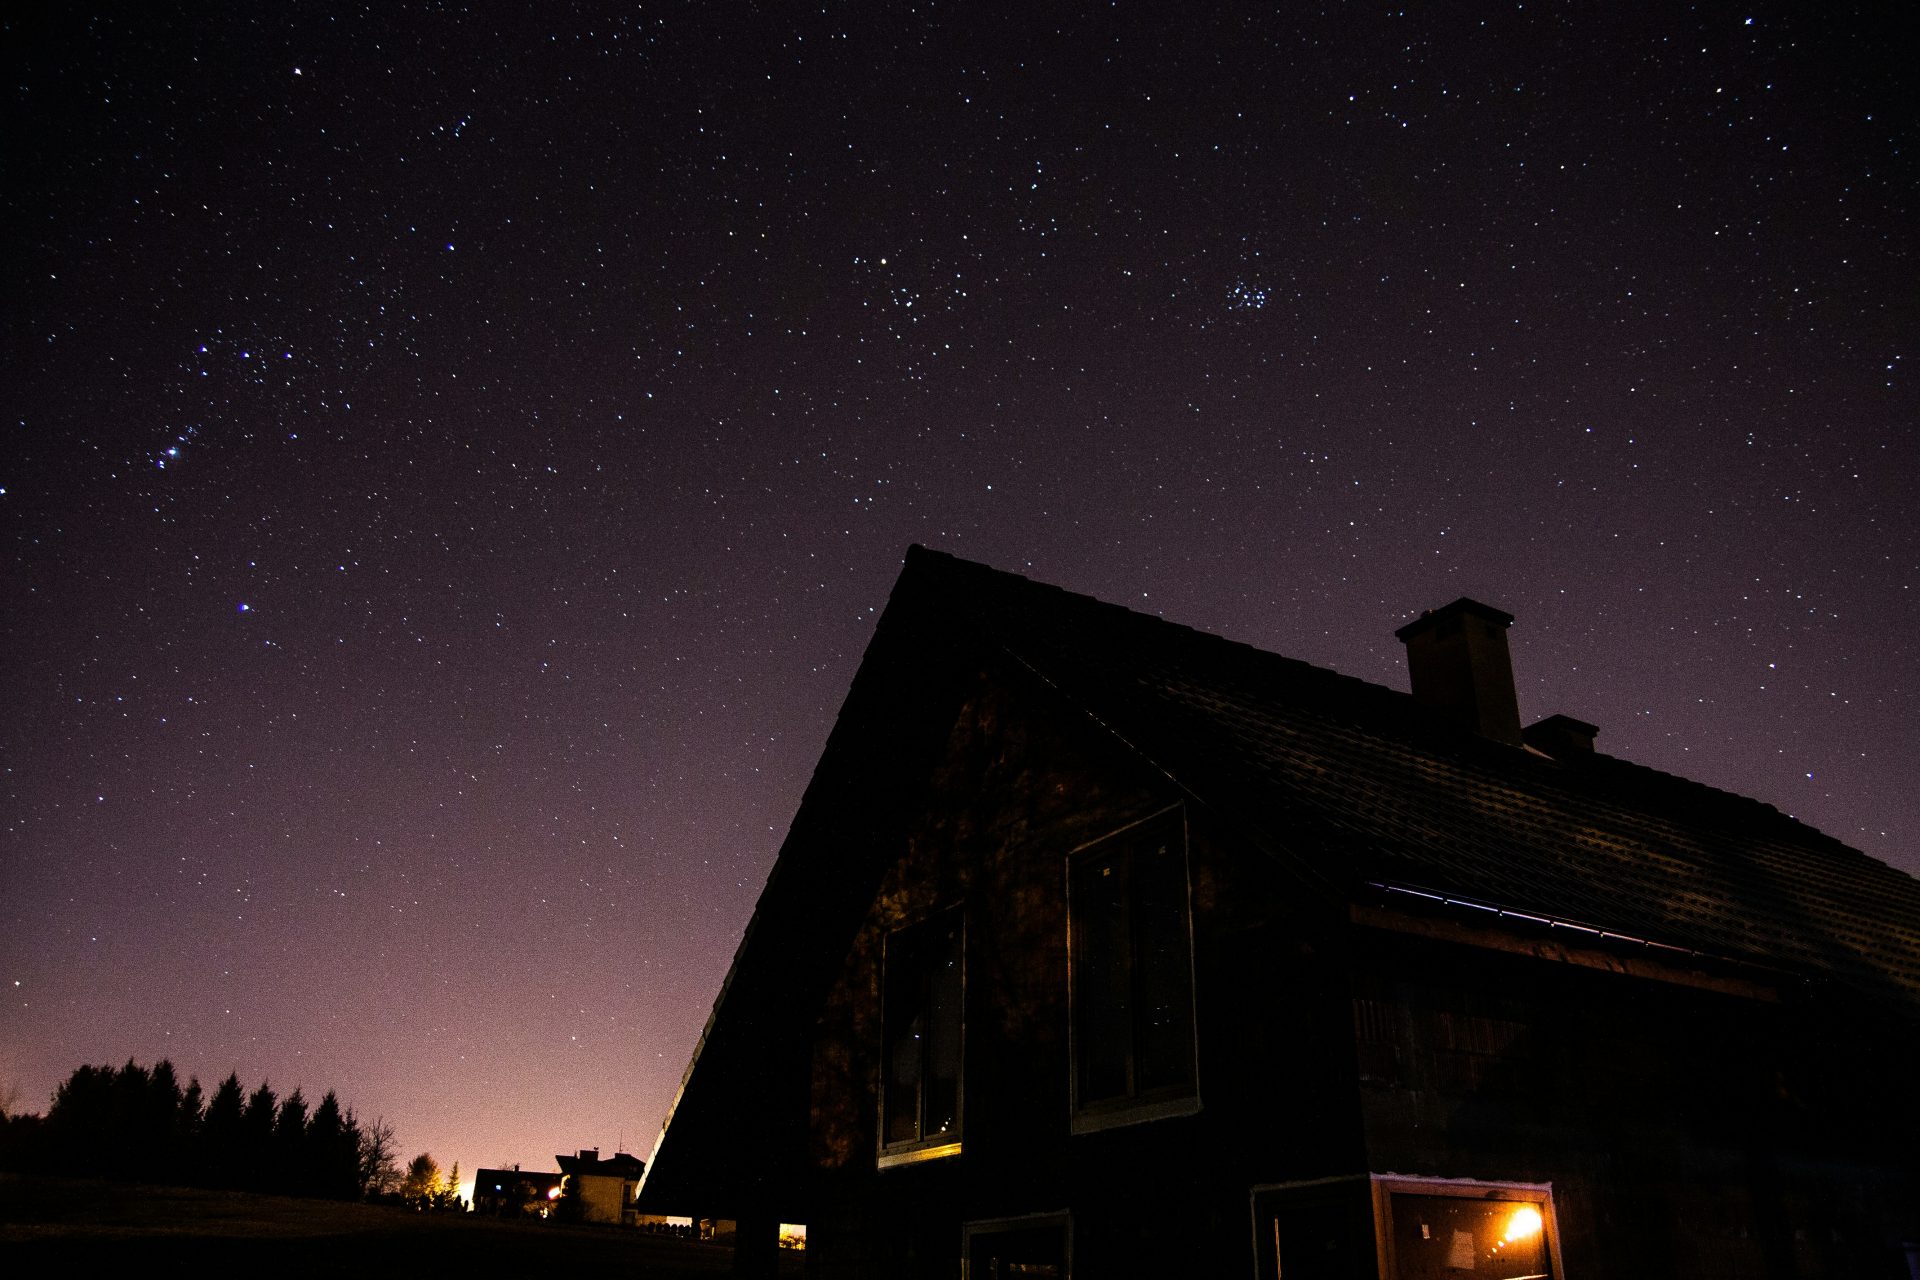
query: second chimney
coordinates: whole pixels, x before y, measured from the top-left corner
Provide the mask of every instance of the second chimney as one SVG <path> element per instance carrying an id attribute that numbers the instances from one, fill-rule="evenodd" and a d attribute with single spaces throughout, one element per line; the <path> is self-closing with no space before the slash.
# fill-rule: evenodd
<path id="1" fill-rule="evenodd" d="M 1520 747 L 1522 738 L 1506 631 L 1513 620 L 1512 615 L 1465 597 L 1425 614 L 1394 632 L 1406 646 L 1413 698 L 1442 713 L 1462 726 L 1497 741 Z"/>

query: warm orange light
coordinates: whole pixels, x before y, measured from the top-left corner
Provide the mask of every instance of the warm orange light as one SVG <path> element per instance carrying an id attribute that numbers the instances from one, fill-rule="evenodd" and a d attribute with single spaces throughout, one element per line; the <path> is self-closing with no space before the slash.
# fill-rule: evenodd
<path id="1" fill-rule="evenodd" d="M 561 1186 L 555 1186 L 549 1190 L 547 1198 L 550 1200 L 556 1200 L 560 1198 L 563 1192 Z"/>
<path id="2" fill-rule="evenodd" d="M 1537 1235 L 1543 1230 L 1543 1219 L 1541 1213 L 1535 1206 L 1528 1204 L 1517 1207 L 1508 1221 L 1504 1236 L 1504 1241 L 1515 1241 L 1532 1237 Z"/>

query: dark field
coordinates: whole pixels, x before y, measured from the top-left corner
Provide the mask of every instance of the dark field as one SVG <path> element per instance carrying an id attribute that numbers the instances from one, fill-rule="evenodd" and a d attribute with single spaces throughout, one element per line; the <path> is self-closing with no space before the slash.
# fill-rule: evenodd
<path id="1" fill-rule="evenodd" d="M 424 1215 L 393 1208 L 180 1188 L 32 1178 L 0 1174 L 0 1270 L 11 1276 L 173 1273 L 178 1270 L 285 1277 L 349 1275 L 363 1277 L 570 1272 L 675 1279 L 725 1275 L 731 1268 L 730 1248 L 606 1228 L 509 1223 L 463 1215 Z M 783 1273 L 799 1274 L 801 1258 L 783 1256 Z"/>

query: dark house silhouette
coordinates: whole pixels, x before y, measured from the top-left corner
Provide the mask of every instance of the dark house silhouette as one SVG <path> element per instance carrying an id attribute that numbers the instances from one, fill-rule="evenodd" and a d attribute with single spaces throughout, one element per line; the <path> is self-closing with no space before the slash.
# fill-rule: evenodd
<path id="1" fill-rule="evenodd" d="M 1403 626 L 1415 692 L 1404 694 L 920 548 L 911 550 L 697 1048 L 640 1190 L 640 1211 L 739 1220 L 738 1269 L 771 1270 L 776 1222 L 807 1224 L 809 1272 L 828 1276 L 1175 1275 L 1329 1277 L 1907 1277 L 1920 1219 L 1915 1085 L 1920 1079 L 1920 883 L 1762 804 L 1596 753 L 1594 727 L 1561 715 L 1520 728 L 1502 612 L 1464 599 Z"/>
<path id="2" fill-rule="evenodd" d="M 544 1217 L 551 1213 L 562 1189 L 563 1174 L 555 1172 L 524 1172 L 516 1166 L 510 1169 L 480 1169 L 476 1171 L 471 1210 L 481 1215 L 520 1217 Z"/>

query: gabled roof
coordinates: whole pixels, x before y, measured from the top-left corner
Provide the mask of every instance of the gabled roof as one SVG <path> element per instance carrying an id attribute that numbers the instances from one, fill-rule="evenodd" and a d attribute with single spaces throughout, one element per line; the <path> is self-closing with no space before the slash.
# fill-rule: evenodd
<path id="1" fill-rule="evenodd" d="M 584 1153 L 580 1155 L 556 1155 L 555 1159 L 563 1174 L 572 1175 L 613 1176 L 631 1179 L 640 1177 L 645 1168 L 645 1163 L 630 1153 L 621 1152 L 603 1159 L 587 1157 Z"/>
<path id="2" fill-rule="evenodd" d="M 1840 983 L 1908 1010 L 1920 1009 L 1920 882 L 1758 802 L 1592 752 L 1553 758 L 1453 727 L 1403 693 L 924 548 L 913 547 L 749 926 L 652 1159 L 642 1201 L 690 1212 L 684 1194 L 724 1186 L 735 1203 L 779 1192 L 774 1164 L 804 1149 L 805 1097 L 779 1096 L 797 1072 L 804 1096 L 806 1019 L 846 948 L 916 791 L 915 779 L 944 735 L 961 666 L 986 651 L 1016 665 L 1149 762 L 1218 820 L 1328 894 L 1372 902 L 1406 893 Z"/>
<path id="3" fill-rule="evenodd" d="M 906 571 L 939 579 L 941 595 L 1015 658 L 1149 757 L 1179 783 L 1317 879 L 1349 894 L 1397 888 L 1844 982 L 1870 992 L 1920 1002 L 1920 882 L 1760 802 L 1593 752 L 1554 759 L 1454 728 L 1403 693 L 945 555 L 915 549 Z"/>

